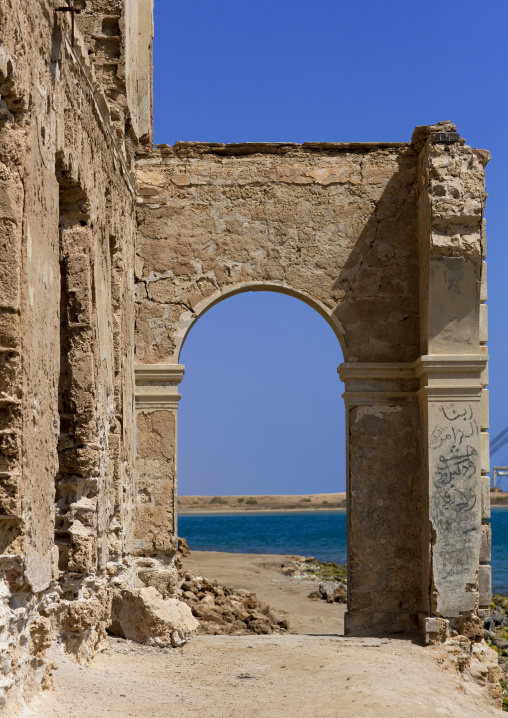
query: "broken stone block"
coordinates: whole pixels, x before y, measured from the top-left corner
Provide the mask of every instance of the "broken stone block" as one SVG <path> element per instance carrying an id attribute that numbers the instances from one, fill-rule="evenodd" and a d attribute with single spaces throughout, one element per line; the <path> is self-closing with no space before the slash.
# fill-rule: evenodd
<path id="1" fill-rule="evenodd" d="M 196 632 L 199 623 L 186 604 L 176 599 L 164 599 L 155 587 L 150 586 L 142 589 L 123 590 L 113 599 L 112 622 L 109 630 L 117 635 L 137 642 L 164 647 L 169 646 L 177 647 L 184 644 L 190 636 Z"/>
<path id="2" fill-rule="evenodd" d="M 138 574 L 139 578 L 144 585 L 154 587 L 164 598 L 174 593 L 178 580 L 178 572 L 175 566 L 168 566 L 165 568 L 156 567 L 152 569 L 146 569 L 140 570 Z"/>

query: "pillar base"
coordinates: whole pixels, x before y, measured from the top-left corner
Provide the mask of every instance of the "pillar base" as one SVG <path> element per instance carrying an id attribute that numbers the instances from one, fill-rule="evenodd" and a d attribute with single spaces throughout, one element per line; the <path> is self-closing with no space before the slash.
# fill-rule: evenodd
<path id="1" fill-rule="evenodd" d="M 365 637 L 403 633 L 409 634 L 418 631 L 419 622 L 417 613 L 401 612 L 385 612 L 348 611 L 344 617 L 344 628 L 345 635 Z"/>
<path id="2" fill-rule="evenodd" d="M 445 642 L 450 636 L 450 623 L 448 619 L 440 617 L 430 617 L 425 614 L 419 614 L 419 625 L 424 645 L 435 645 Z"/>

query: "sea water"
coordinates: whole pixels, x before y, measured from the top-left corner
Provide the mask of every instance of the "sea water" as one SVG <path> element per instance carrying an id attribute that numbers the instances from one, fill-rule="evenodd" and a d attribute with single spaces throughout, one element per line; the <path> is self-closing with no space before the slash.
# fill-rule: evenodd
<path id="1" fill-rule="evenodd" d="M 332 561 L 346 563 L 346 511 L 326 511 L 284 512 L 265 512 L 247 512 L 228 514 L 191 514 L 179 516 L 179 535 L 186 538 L 190 548 L 194 550 L 251 553 L 291 554 L 315 557 L 322 561 Z M 508 507 L 494 507 L 492 511 L 491 521 L 492 529 L 492 575 L 493 591 L 508 595 Z"/>

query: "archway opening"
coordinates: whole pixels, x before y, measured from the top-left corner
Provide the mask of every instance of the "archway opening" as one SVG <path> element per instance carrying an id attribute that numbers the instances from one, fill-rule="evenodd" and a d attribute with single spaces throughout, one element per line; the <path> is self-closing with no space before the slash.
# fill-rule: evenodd
<path id="1" fill-rule="evenodd" d="M 180 388 L 182 396 L 178 414 L 178 534 L 189 542 L 192 554 L 184 563 L 207 577 L 255 591 L 261 599 L 292 615 L 292 628 L 304 633 L 341 633 L 346 599 L 331 606 L 308 598 L 328 576 L 333 583 L 343 583 L 346 558 L 346 469 L 345 412 L 341 395 L 344 389 L 336 370 L 343 357 L 335 332 L 313 308 L 293 296 L 267 291 L 240 293 L 217 303 L 198 320 L 188 334 L 179 360 L 187 369 Z M 306 564 L 302 557 L 318 559 L 314 564 Z"/>

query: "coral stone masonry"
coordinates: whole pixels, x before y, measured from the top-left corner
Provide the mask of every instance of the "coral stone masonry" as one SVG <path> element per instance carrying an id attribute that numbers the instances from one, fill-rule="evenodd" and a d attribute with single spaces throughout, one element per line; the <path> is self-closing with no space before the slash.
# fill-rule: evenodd
<path id="1" fill-rule="evenodd" d="M 181 585 L 177 568 L 177 416 L 185 369 L 178 359 L 189 330 L 211 306 L 239 292 L 263 290 L 286 293 L 307 303 L 329 322 L 342 348 L 347 454 L 348 567 L 346 633 L 363 636 L 420 631 L 426 643 L 443 641 L 454 631 L 470 636 L 491 605 L 490 561 L 486 270 L 484 169 L 489 153 L 469 147 L 450 121 L 416 128 L 410 141 L 397 143 L 181 143 L 152 146 L 152 0 L 90 0 L 76 18 L 73 43 L 70 12 L 57 12 L 51 0 L 0 0 L 0 705 L 6 715 L 16 715 L 50 677 L 46 649 L 55 642 L 79 661 L 87 662 L 102 645 L 106 628 L 122 621 L 122 632 L 156 644 L 183 642 L 194 629 L 177 600 Z M 147 595 L 173 623 L 136 618 Z"/>

